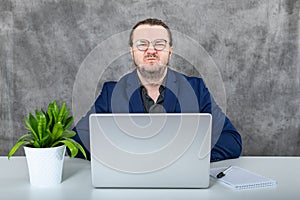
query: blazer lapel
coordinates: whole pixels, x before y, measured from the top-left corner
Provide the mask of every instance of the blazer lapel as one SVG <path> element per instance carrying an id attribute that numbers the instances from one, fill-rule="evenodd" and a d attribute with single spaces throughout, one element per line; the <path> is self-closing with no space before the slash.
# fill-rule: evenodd
<path id="1" fill-rule="evenodd" d="M 178 81 L 175 75 L 174 71 L 168 68 L 168 70 L 166 82 L 166 86 L 164 103 L 164 107 L 167 113 L 180 112 L 180 110 L 177 110 L 176 107 L 178 96 L 178 90 L 177 81 Z"/>
<path id="2" fill-rule="evenodd" d="M 126 93 L 128 101 L 129 101 L 129 112 L 132 113 L 143 113 L 144 111 L 144 109 L 142 99 L 140 92 L 140 85 L 138 79 L 136 70 L 133 71 L 133 72 L 129 74 L 127 81 Z"/>

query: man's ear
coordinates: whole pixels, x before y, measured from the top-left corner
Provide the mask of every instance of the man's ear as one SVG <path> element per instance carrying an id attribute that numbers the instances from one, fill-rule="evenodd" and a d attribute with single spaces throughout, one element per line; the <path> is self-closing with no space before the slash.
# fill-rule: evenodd
<path id="1" fill-rule="evenodd" d="M 134 51 L 132 47 L 130 47 L 130 51 L 133 62 L 135 65 L 135 58 Z"/>
<path id="2" fill-rule="evenodd" d="M 170 47 L 169 52 L 169 59 L 170 59 L 173 51 L 173 47 Z"/>
<path id="3" fill-rule="evenodd" d="M 133 53 L 133 49 L 134 48 L 130 47 L 130 52 L 132 56 Z"/>

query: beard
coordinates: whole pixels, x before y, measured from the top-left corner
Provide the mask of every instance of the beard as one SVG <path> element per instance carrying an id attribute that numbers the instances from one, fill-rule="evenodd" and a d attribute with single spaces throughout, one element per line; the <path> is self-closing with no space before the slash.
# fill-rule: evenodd
<path id="1" fill-rule="evenodd" d="M 142 65 L 136 65 L 138 71 L 142 77 L 146 80 L 151 83 L 154 83 L 159 81 L 163 79 L 165 75 L 165 72 L 167 68 L 167 67 L 165 64 L 164 66 L 156 64 L 154 65 L 149 64 L 146 64 Z"/>
<path id="2" fill-rule="evenodd" d="M 134 64 L 136 67 L 140 75 L 149 83 L 155 83 L 162 80 L 164 77 L 165 76 L 168 63 L 165 65 L 164 65 L 157 63 L 138 64 L 135 62 L 135 58 L 134 60 Z M 156 58 L 159 60 L 159 59 L 157 56 Z M 146 56 L 145 59 L 147 58 Z"/>

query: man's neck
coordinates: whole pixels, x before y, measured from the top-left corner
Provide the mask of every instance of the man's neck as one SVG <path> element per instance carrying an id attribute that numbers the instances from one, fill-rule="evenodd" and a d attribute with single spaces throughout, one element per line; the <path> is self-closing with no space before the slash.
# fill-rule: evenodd
<path id="1" fill-rule="evenodd" d="M 167 67 L 166 69 L 162 75 L 159 79 L 149 79 L 142 76 L 138 70 L 137 73 L 137 74 L 141 84 L 142 85 L 147 89 L 148 92 L 148 89 L 156 89 L 158 90 L 160 86 L 161 85 L 162 85 L 165 78 L 167 74 Z"/>
<path id="2" fill-rule="evenodd" d="M 156 80 L 151 80 L 144 78 L 138 71 L 137 73 L 142 86 L 143 85 L 146 88 L 148 96 L 149 96 L 156 102 L 160 94 L 159 91 L 160 86 L 162 85 L 166 76 L 167 72 L 167 67 L 163 75 L 160 79 Z"/>

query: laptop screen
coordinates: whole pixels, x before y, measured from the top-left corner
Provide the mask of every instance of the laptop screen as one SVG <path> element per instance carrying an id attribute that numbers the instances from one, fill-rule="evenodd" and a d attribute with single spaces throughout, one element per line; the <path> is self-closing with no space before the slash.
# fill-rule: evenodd
<path id="1" fill-rule="evenodd" d="M 200 113 L 170 113 L 136 114 L 131 113 L 127 114 L 92 114 L 90 117 L 90 139 L 91 153 L 92 175 L 92 182 L 95 187 L 179 187 L 200 188 L 207 187 L 209 183 L 210 147 L 211 141 L 211 115 Z M 177 176 L 178 181 L 166 181 L 161 179 L 172 176 L 172 174 Z M 183 174 L 181 177 L 177 175 Z"/>

